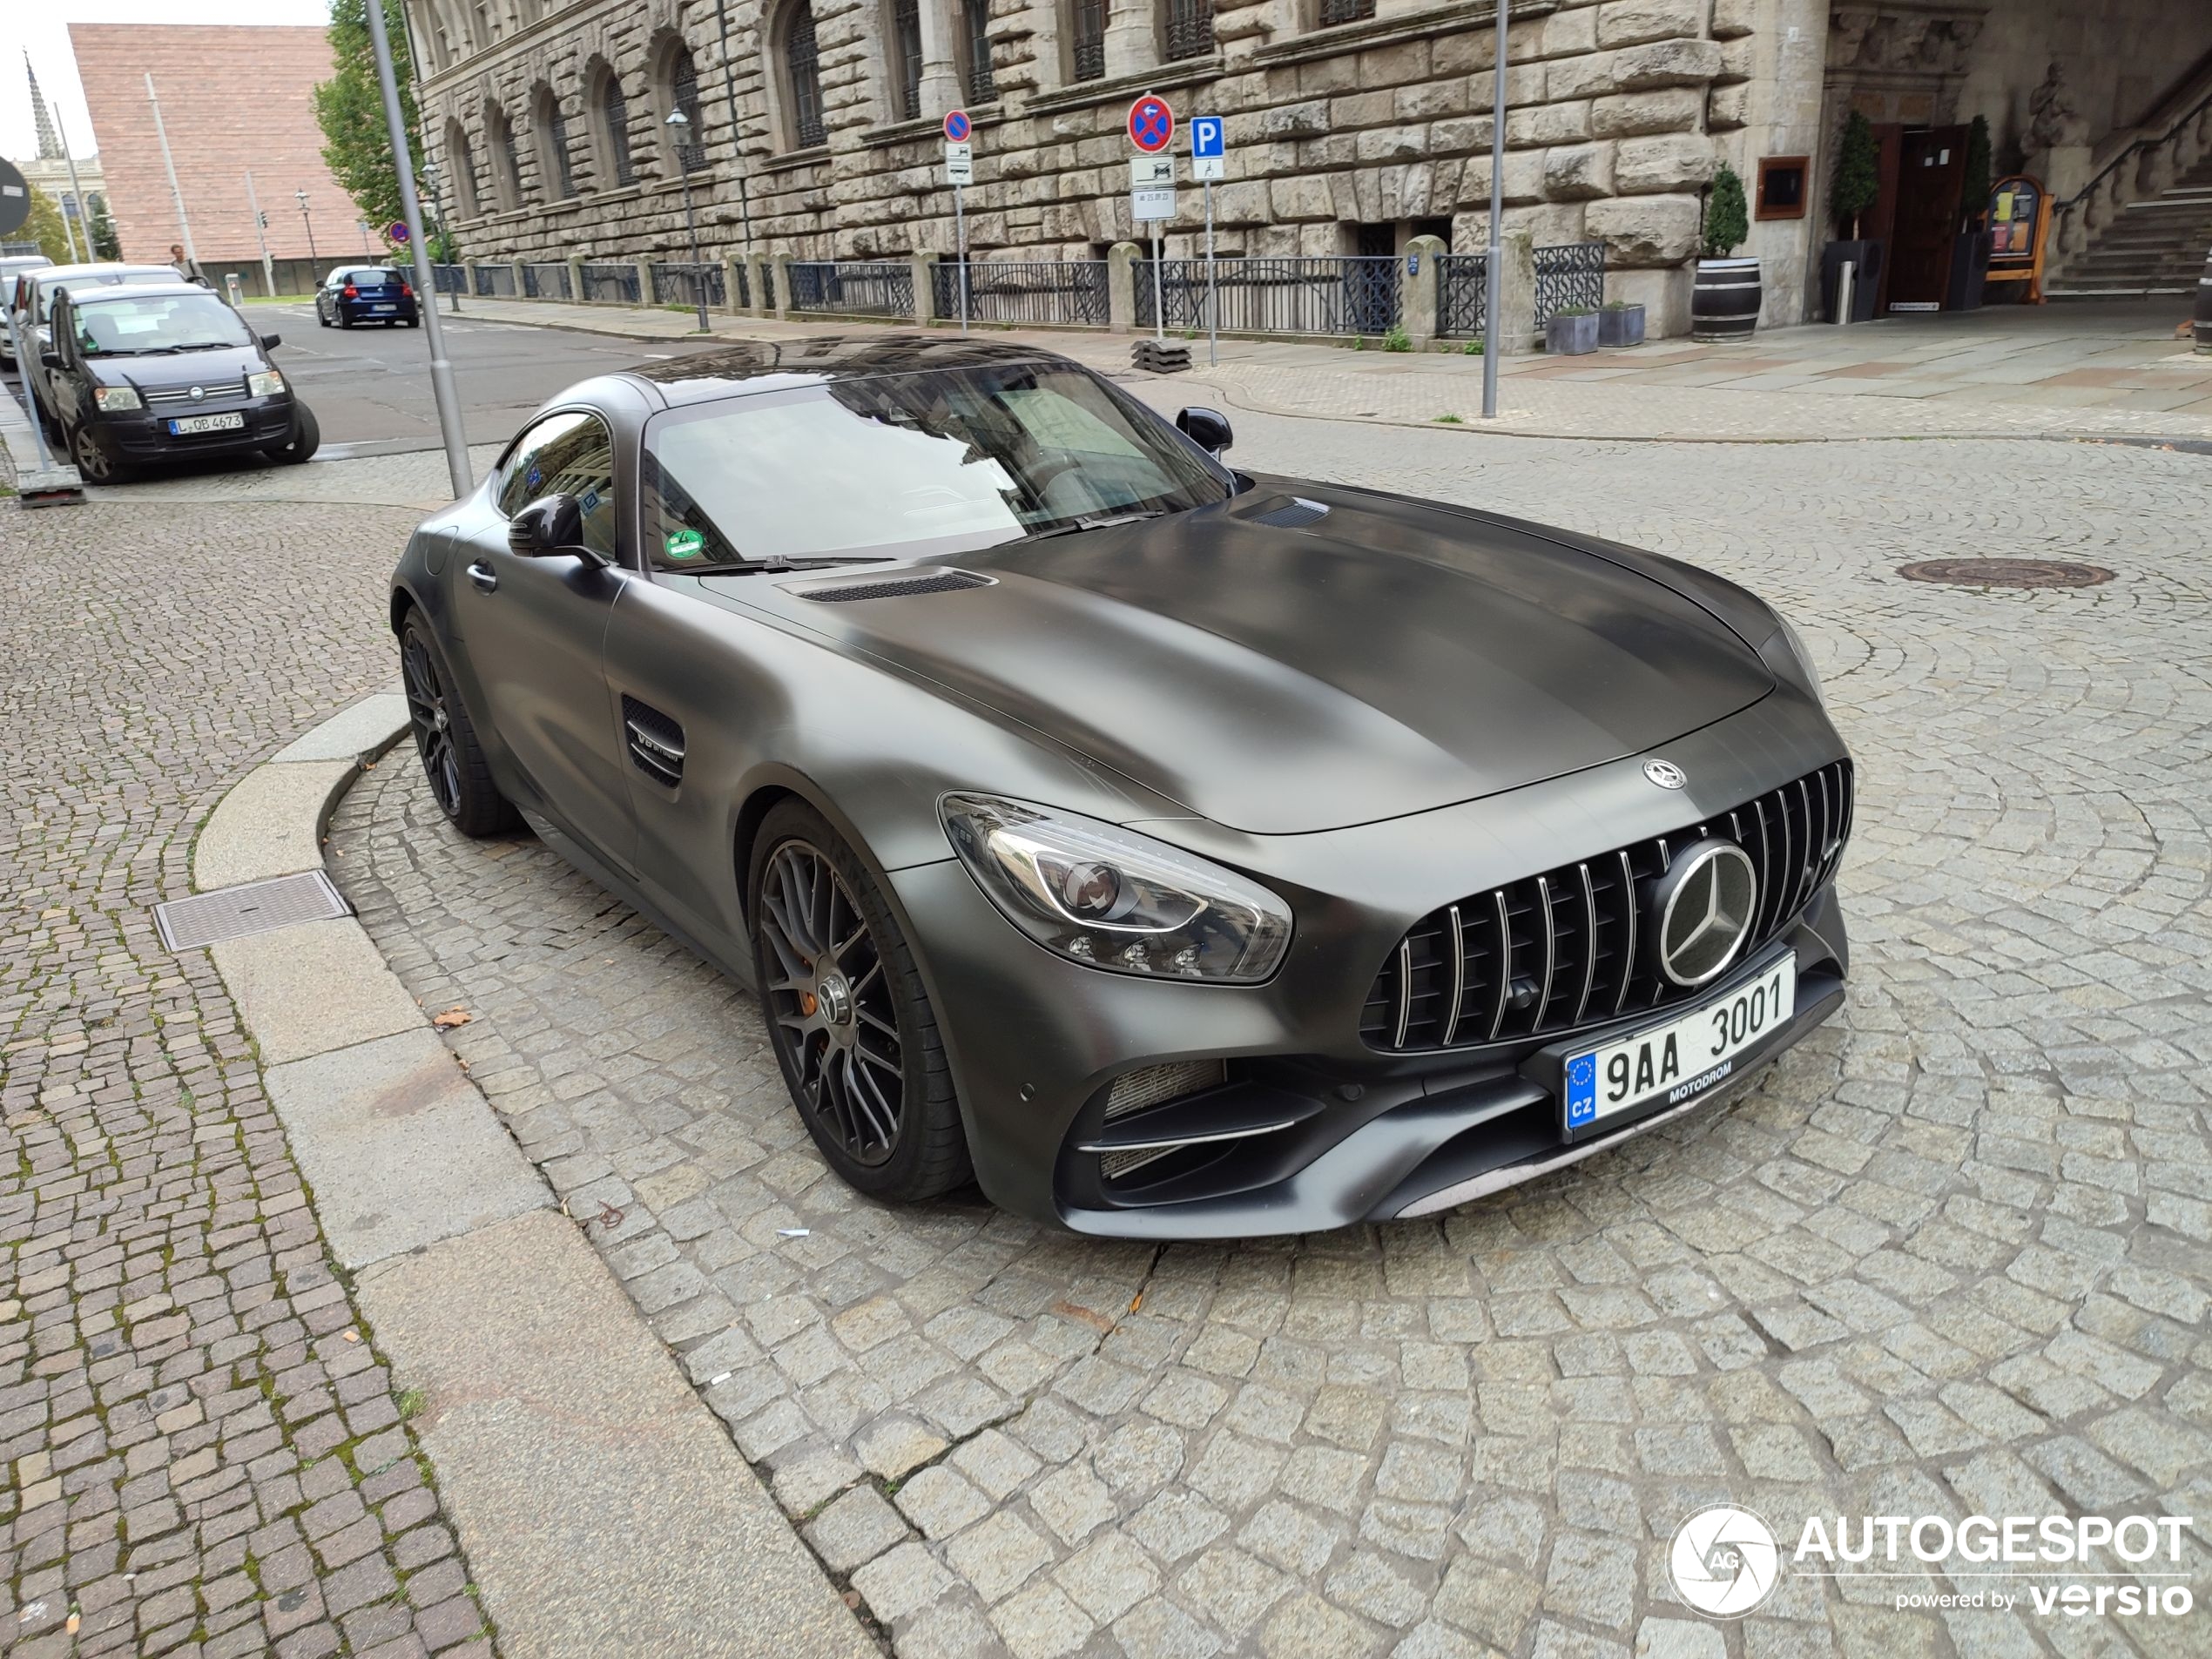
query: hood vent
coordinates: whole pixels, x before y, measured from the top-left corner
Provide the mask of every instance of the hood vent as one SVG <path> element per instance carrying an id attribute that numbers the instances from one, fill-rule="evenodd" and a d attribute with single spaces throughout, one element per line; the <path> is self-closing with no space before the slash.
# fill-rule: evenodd
<path id="1" fill-rule="evenodd" d="M 819 603 L 844 603 L 867 599 L 916 596 L 993 585 L 993 578 L 958 570 L 934 570 L 859 582 L 822 586 L 792 584 L 786 589 L 803 599 Z"/>
<path id="2" fill-rule="evenodd" d="M 1278 498 L 1279 504 L 1271 506 L 1266 510 L 1246 515 L 1247 523 L 1284 529 L 1300 528 L 1315 523 L 1326 516 L 1331 509 L 1325 505 L 1304 497 Z"/>

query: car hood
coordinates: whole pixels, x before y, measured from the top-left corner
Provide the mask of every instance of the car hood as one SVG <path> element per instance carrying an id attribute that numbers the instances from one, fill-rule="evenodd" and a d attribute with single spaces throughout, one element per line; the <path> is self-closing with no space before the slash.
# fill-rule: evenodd
<path id="1" fill-rule="evenodd" d="M 178 354 L 89 357 L 84 360 L 99 384 L 112 385 L 128 383 L 142 392 L 202 386 L 212 395 L 237 393 L 244 375 L 266 368 L 260 353 L 250 345 Z"/>
<path id="2" fill-rule="evenodd" d="M 1743 709 L 1774 688 L 1753 647 L 1676 590 L 1548 530 L 1394 497 L 1299 483 L 1294 494 L 1268 486 L 1197 512 L 989 550 L 948 562 L 996 579 L 990 587 L 828 603 L 805 596 L 857 583 L 793 580 L 744 597 L 1018 721 L 1217 824 L 1250 833 L 1302 833 L 1379 820 L 1495 793 L 1641 752 Z M 1301 499 L 1329 509 L 1299 526 L 1258 523 Z"/>

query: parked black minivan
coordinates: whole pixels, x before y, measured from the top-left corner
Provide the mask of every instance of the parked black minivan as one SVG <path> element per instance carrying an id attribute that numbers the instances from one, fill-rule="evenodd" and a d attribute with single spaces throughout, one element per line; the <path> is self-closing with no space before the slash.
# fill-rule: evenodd
<path id="1" fill-rule="evenodd" d="M 52 302 L 51 338 L 43 355 L 57 435 L 87 482 L 111 482 L 138 466 L 259 451 L 280 462 L 305 462 L 320 445 L 317 423 L 267 354 L 280 337 L 253 333 L 238 312 L 208 289 L 181 282 L 63 292 Z"/>
<path id="2" fill-rule="evenodd" d="M 419 327 L 420 316 L 413 288 L 400 271 L 389 266 L 340 266 L 330 273 L 318 289 L 314 301 L 319 325 L 350 327 L 364 320 Z"/>

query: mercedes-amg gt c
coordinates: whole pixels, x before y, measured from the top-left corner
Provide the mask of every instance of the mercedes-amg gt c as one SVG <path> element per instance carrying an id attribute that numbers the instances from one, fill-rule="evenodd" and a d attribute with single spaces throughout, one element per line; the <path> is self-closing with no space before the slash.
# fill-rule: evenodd
<path id="1" fill-rule="evenodd" d="M 1676 561 L 1463 507 L 1231 470 L 1228 421 L 1198 408 L 1170 423 L 1086 368 L 1027 347 L 881 336 L 723 349 L 585 381 L 545 406 L 475 492 L 421 525 L 398 565 L 389 611 L 428 786 L 461 831 L 491 834 L 522 819 L 563 855 L 754 989 L 795 1105 L 828 1163 L 861 1191 L 913 1201 L 975 1181 L 1000 1205 L 1087 1233 L 1171 1238 L 1280 1233 L 1430 1213 L 1549 1170 L 1723 1096 L 1841 1005 L 1848 946 L 1832 884 L 1852 821 L 1853 774 L 1799 637 L 1743 590 Z"/>

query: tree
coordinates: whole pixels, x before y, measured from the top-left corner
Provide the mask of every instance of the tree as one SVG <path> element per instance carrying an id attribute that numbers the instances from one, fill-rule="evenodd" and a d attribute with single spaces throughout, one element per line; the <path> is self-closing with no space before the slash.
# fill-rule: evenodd
<path id="1" fill-rule="evenodd" d="M 1702 235 L 1702 251 L 1706 258 L 1726 258 L 1748 238 L 1750 224 L 1747 199 L 1741 178 L 1724 162 L 1716 168 L 1708 200 Z"/>
<path id="2" fill-rule="evenodd" d="M 27 220 L 12 239 L 35 241 L 40 252 L 57 265 L 71 261 L 71 245 L 58 204 L 37 185 L 32 184 L 30 187 L 30 206 Z"/>
<path id="3" fill-rule="evenodd" d="M 1870 123 L 1863 112 L 1856 110 L 1850 112 L 1841 136 L 1829 193 L 1829 212 L 1844 239 L 1858 239 L 1859 217 L 1874 204 L 1879 194 L 1878 148 Z"/>
<path id="4" fill-rule="evenodd" d="M 332 0 L 330 36 L 335 73 L 314 89 L 314 112 L 326 140 L 321 153 L 327 165 L 371 226 L 386 226 L 401 219 L 401 203 L 366 10 L 367 0 Z M 413 92 L 403 0 L 382 0 L 387 31 L 395 59 L 395 78 L 408 148 L 418 164 L 423 155 L 419 119 Z"/>
<path id="5" fill-rule="evenodd" d="M 89 216 L 84 221 L 96 258 L 104 260 L 119 260 L 121 257 L 119 240 L 103 194 L 91 192 Z"/>

